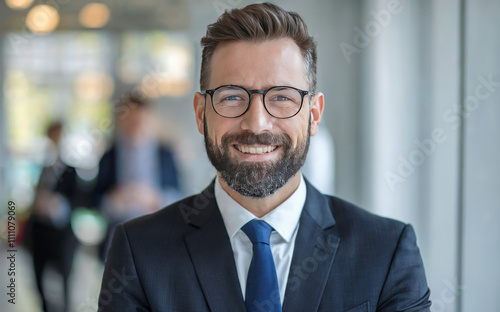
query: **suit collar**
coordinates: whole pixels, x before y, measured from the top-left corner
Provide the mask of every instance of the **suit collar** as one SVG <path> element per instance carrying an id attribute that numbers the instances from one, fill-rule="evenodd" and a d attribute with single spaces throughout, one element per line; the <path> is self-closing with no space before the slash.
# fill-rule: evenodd
<path id="1" fill-rule="evenodd" d="M 233 254 L 229 239 L 220 213 L 214 197 L 214 183 L 212 182 L 203 192 L 193 197 L 193 201 L 181 208 L 182 214 L 186 222 L 191 225 L 200 228 L 185 238 L 185 243 L 190 254 L 201 287 L 211 311 L 245 311 L 244 301 L 241 292 Z"/>
<path id="2" fill-rule="evenodd" d="M 192 202 L 188 204 L 181 203 L 179 208 L 183 218 L 186 223 L 190 225 L 194 226 L 198 228 L 202 228 L 210 219 L 214 213 L 218 212 L 218 208 L 215 201 L 214 188 L 214 181 L 212 181 L 210 185 L 204 190 L 199 194 L 192 197 Z"/>
<path id="3" fill-rule="evenodd" d="M 310 183 L 306 181 L 307 187 L 307 199 L 300 220 L 300 225 L 295 244 L 293 257 L 288 279 L 283 306 L 283 311 L 317 311 L 321 300 L 340 241 L 340 239 L 336 233 L 335 220 L 332 214 L 332 208 L 327 197 L 318 192 Z"/>
<path id="4" fill-rule="evenodd" d="M 336 222 L 332 214 L 332 210 L 326 196 L 322 194 L 305 178 L 307 190 L 307 195 L 306 202 L 304 206 L 304 209 L 320 228 L 324 230 L 334 226 Z"/>

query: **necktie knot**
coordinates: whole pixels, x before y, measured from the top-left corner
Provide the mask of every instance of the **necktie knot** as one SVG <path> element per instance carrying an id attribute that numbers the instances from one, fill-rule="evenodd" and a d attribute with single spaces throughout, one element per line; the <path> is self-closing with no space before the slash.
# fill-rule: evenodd
<path id="1" fill-rule="evenodd" d="M 247 223 L 241 228 L 244 233 L 248 236 L 252 244 L 263 243 L 269 245 L 270 243 L 270 236 L 273 229 L 269 224 L 261 220 L 253 219 Z"/>

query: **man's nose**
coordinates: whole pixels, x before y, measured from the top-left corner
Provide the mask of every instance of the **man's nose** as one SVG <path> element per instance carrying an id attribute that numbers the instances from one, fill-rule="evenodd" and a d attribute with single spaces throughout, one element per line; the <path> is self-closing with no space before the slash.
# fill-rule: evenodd
<path id="1" fill-rule="evenodd" d="M 264 105 L 263 100 L 263 95 L 259 94 L 252 94 L 250 106 L 248 110 L 242 117 L 241 126 L 242 130 L 246 130 L 250 131 L 254 133 L 260 133 L 266 131 L 272 130 L 272 117 L 267 111 Z"/>

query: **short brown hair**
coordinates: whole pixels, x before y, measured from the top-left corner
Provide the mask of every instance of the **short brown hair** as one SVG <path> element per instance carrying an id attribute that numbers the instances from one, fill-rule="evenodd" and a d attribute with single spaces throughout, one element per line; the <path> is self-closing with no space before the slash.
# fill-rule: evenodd
<path id="1" fill-rule="evenodd" d="M 120 97 L 116 103 L 116 108 L 127 107 L 136 108 L 136 107 L 148 109 L 151 105 L 150 99 L 147 97 L 145 93 L 141 91 L 136 89 L 132 89 L 131 91 L 125 93 Z"/>
<path id="2" fill-rule="evenodd" d="M 289 38 L 293 39 L 300 49 L 305 62 L 305 68 L 310 90 L 314 92 L 316 88 L 316 64 L 317 58 L 316 45 L 313 39 L 309 34 L 306 25 L 300 16 L 294 12 L 289 12 L 276 5 L 267 2 L 259 4 L 251 4 L 242 9 L 235 9 L 227 11 L 220 16 L 216 22 L 208 26 L 206 36 L 201 39 L 201 44 L 203 48 L 200 81 L 200 86 L 201 90 L 205 90 L 208 86 L 208 82 L 210 66 L 210 62 L 217 45 L 222 42 L 239 41 L 245 41 L 260 42 L 265 40 L 269 40 L 283 38 Z"/>
<path id="3" fill-rule="evenodd" d="M 151 106 L 150 99 L 141 91 L 136 88 L 122 94 L 122 95 L 115 103 L 114 111 L 115 115 L 115 121 L 123 120 L 132 113 L 136 112 L 135 109 L 149 110 Z"/>

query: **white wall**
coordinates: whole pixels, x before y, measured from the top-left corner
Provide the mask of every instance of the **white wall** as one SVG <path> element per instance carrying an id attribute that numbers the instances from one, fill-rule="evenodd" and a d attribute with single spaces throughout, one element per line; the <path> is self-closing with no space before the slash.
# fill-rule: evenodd
<path id="1" fill-rule="evenodd" d="M 463 307 L 462 311 L 500 311 L 500 271 L 498 267 L 500 256 L 500 227 L 497 222 L 500 218 L 500 56 L 500 38 L 497 31 L 500 27 L 500 2 L 493 0 L 483 0 L 481 1 L 467 1 L 466 27 L 465 100 L 465 143 L 464 168 L 463 217 L 464 222 L 463 235 Z M 493 83 L 484 83 L 492 79 Z"/>

